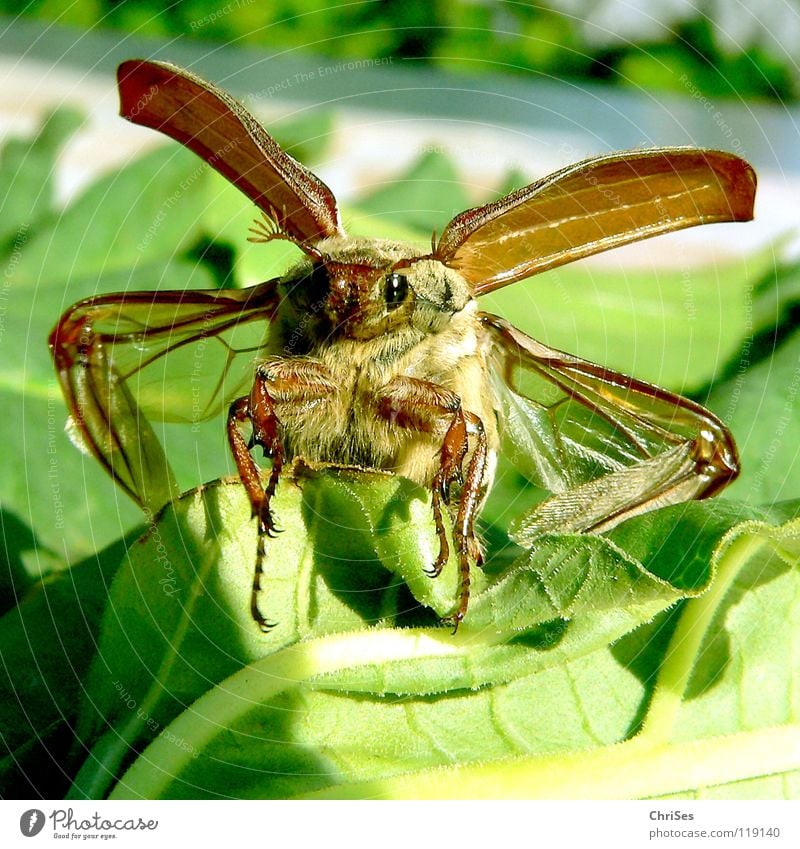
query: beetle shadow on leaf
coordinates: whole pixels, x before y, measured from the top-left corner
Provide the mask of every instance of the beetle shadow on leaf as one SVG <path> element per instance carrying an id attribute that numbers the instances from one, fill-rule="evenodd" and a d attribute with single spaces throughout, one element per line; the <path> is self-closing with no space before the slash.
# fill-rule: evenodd
<path id="1" fill-rule="evenodd" d="M 660 668 L 668 651 L 672 637 L 686 602 L 682 601 L 677 605 L 657 615 L 654 619 L 619 639 L 611 648 L 611 653 L 620 664 L 641 681 L 645 689 L 643 696 L 629 727 L 627 737 L 638 733 L 647 715 Z M 701 696 L 720 683 L 731 660 L 731 647 L 728 632 L 718 625 L 718 617 L 715 617 L 706 640 L 701 649 L 684 694 L 684 699 L 688 700 Z"/>
<path id="2" fill-rule="evenodd" d="M 185 769 L 168 787 L 165 798 L 285 799 L 336 784 L 339 780 L 332 765 L 302 740 L 302 730 L 310 722 L 309 711 L 301 691 L 293 688 L 261 704 L 256 704 L 223 733 L 215 736 L 208 746 L 187 762 Z"/>
<path id="3" fill-rule="evenodd" d="M 611 648 L 612 655 L 619 664 L 641 681 L 644 687 L 644 692 L 627 731 L 626 738 L 639 732 L 647 716 L 661 664 L 665 658 L 673 635 L 686 602 L 682 602 L 658 614 L 651 622 L 646 623 L 618 640 Z M 716 618 L 710 629 L 710 635 L 704 643 L 684 694 L 684 699 L 689 700 L 710 691 L 722 679 L 731 659 L 729 635 L 726 630 L 717 628 Z"/>
<path id="4" fill-rule="evenodd" d="M 563 640 L 570 626 L 569 620 L 556 618 L 541 623 L 508 640 L 508 645 L 524 646 L 539 651 L 546 651 L 556 648 Z"/>
<path id="5" fill-rule="evenodd" d="M 35 582 L 36 578 L 26 566 L 27 557 L 32 553 L 39 553 L 42 549 L 34 531 L 12 512 L 5 509 L 0 509 L 0 534 L 2 534 L 3 548 L 2 566 L 0 564 L 0 615 L 14 607 L 28 587 Z"/>
<path id="6" fill-rule="evenodd" d="M 791 567 L 772 552 L 765 560 L 757 559 L 746 566 L 714 615 L 699 651 L 683 697 L 687 701 L 704 696 L 723 682 L 732 660 L 732 642 L 726 622 L 731 613 L 750 591 L 777 578 Z M 676 626 L 685 607 L 692 600 L 684 600 L 617 641 L 610 650 L 617 661 L 640 680 L 645 687 L 645 693 L 629 730 L 630 736 L 638 731 L 647 714 L 660 667 L 667 653 Z"/>
<path id="7" fill-rule="evenodd" d="M 687 700 L 702 696 L 721 681 L 732 659 L 732 644 L 729 630 L 726 623 L 729 616 L 750 592 L 778 578 L 792 568 L 774 552 L 769 551 L 764 558 L 756 558 L 743 569 L 714 616 L 687 686 L 685 696 Z"/>
<path id="8" fill-rule="evenodd" d="M 411 503 L 416 500 L 429 502 L 429 492 L 424 488 L 407 478 L 397 476 L 395 480 L 397 487 L 392 497 L 386 501 L 377 521 L 375 529 L 376 535 L 391 533 L 397 521 L 405 523 L 412 521 L 411 508 Z"/>
<path id="9" fill-rule="evenodd" d="M 324 582 L 330 592 L 351 609 L 367 624 L 372 624 L 395 612 L 386 609 L 387 595 L 397 591 L 402 584 L 401 579 L 386 569 L 375 551 L 374 536 L 375 531 L 368 516 L 355 499 L 348 503 L 347 495 L 327 475 L 304 480 L 302 488 L 303 493 L 301 507 L 303 521 L 313 555 L 313 569 Z M 314 621 L 323 615 L 313 591 L 312 581 L 311 615 Z"/>
<path id="10" fill-rule="evenodd" d="M 611 653 L 617 662 L 644 684 L 645 691 L 625 736 L 631 736 L 638 732 L 647 714 L 659 668 L 662 663 L 682 610 L 683 602 L 659 613 L 651 621 L 644 624 L 620 638 L 611 647 Z"/>

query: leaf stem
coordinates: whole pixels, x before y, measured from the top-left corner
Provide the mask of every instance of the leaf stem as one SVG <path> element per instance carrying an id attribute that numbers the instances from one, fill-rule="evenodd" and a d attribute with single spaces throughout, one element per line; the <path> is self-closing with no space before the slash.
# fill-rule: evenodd
<path id="1" fill-rule="evenodd" d="M 402 659 L 412 661 L 416 658 L 455 655 L 467 651 L 467 644 L 454 643 L 449 634 L 433 635 L 426 629 L 401 631 L 369 631 L 315 639 L 279 651 L 239 671 L 209 691 L 175 719 L 145 750 L 120 780 L 110 798 L 162 798 L 173 781 L 221 730 L 232 727 L 241 716 L 301 681 L 338 670 Z"/>
<path id="2" fill-rule="evenodd" d="M 788 725 L 738 733 L 723 737 L 677 744 L 650 744 L 639 738 L 589 751 L 548 755 L 484 764 L 431 769 L 372 781 L 345 783 L 306 795 L 301 798 L 481 799 L 617 799 L 661 796 L 763 776 L 800 770 L 800 725 Z"/>

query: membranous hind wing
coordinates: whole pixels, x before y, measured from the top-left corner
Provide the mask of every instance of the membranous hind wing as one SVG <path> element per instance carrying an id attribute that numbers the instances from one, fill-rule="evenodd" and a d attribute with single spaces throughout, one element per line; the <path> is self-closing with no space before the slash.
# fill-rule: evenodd
<path id="1" fill-rule="evenodd" d="M 175 476 L 150 422 L 200 421 L 216 413 L 251 389 L 255 360 L 277 306 L 276 280 L 246 290 L 128 293 L 91 298 L 72 306 L 62 318 L 49 338 L 55 364 L 68 403 L 77 439 L 102 462 L 122 488 L 144 508 L 155 511 L 178 494 Z M 135 60 L 121 64 L 118 71 L 121 114 L 131 122 L 156 129 L 191 149 L 253 201 L 267 219 L 255 232 L 260 242 L 280 237 L 292 241 L 314 259 L 318 240 L 343 234 L 334 197 L 326 185 L 279 147 L 247 110 L 227 94 L 189 72 L 165 63 Z"/>
<path id="2" fill-rule="evenodd" d="M 49 338 L 61 386 L 68 404 L 75 436 L 107 469 L 119 485 L 144 508 L 154 512 L 178 494 L 176 480 L 168 460 L 150 422 L 199 422 L 223 411 L 232 400 L 250 389 L 254 363 L 277 305 L 276 280 L 243 290 L 135 292 L 95 297 L 77 303 L 64 314 Z"/>
<path id="3" fill-rule="evenodd" d="M 525 460 L 523 471 L 534 484 L 552 493 L 516 524 L 515 539 L 526 545 L 543 533 L 602 532 L 631 517 L 653 509 L 713 495 L 736 477 L 738 470 L 737 450 L 731 435 L 712 413 L 690 400 L 622 374 L 540 344 L 497 316 L 482 314 L 497 371 L 497 389 L 505 421 L 505 435 Z"/>

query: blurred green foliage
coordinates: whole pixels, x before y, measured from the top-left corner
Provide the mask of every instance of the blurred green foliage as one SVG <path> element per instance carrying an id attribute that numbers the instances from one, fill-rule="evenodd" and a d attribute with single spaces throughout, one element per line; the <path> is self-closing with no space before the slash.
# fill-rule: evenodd
<path id="1" fill-rule="evenodd" d="M 151 37 L 173 38 L 181 35 L 193 39 L 284 50 L 298 49 L 333 58 L 409 59 L 467 74 L 486 72 L 604 81 L 651 91 L 671 91 L 689 96 L 695 90 L 708 97 L 732 96 L 777 100 L 795 100 L 800 92 L 800 72 L 792 58 L 798 51 L 795 9 L 779 0 L 762 0 L 757 19 L 738 3 L 647 3 L 643 0 L 613 0 L 600 4 L 583 0 L 553 0 L 539 4 L 481 0 L 371 0 L 338 4 L 313 0 L 277 0 L 268 4 L 250 0 L 182 0 L 166 4 L 156 0 L 76 0 L 66 7 L 57 0 L 32 0 L 21 10 L 14 0 L 0 0 L 0 11 L 83 28 L 111 28 Z"/>

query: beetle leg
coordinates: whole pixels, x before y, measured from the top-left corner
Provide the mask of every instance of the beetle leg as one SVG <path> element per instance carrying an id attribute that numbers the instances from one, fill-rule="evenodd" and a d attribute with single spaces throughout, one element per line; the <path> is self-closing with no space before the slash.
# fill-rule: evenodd
<path id="1" fill-rule="evenodd" d="M 251 614 L 264 632 L 274 626 L 264 618 L 257 607 L 265 554 L 265 539 L 278 533 L 270 506 L 278 483 L 286 455 L 282 436 L 282 426 L 275 409 L 280 404 L 302 404 L 321 399 L 335 390 L 333 382 L 324 366 L 309 360 L 276 359 L 259 363 L 250 397 L 239 398 L 230 408 L 227 429 L 229 442 L 239 475 L 250 500 L 253 517 L 257 518 L 259 539 L 256 566 L 251 599 Z M 265 455 L 273 460 L 267 487 L 262 485 L 259 469 L 252 456 L 251 449 L 256 446 L 261 447 Z M 246 440 L 240 428 L 248 422 L 252 428 L 250 440 Z"/>
<path id="2" fill-rule="evenodd" d="M 427 571 L 430 577 L 437 577 L 441 572 L 449 557 L 449 547 L 442 519 L 442 504 L 449 505 L 451 484 L 463 482 L 462 464 L 468 450 L 468 442 L 465 418 L 459 402 L 444 438 L 440 452 L 440 464 L 431 482 L 433 513 L 440 549 L 436 560 Z"/>
<path id="3" fill-rule="evenodd" d="M 479 417 L 459 407 L 445 436 L 441 452 L 441 466 L 434 477 L 433 488 L 434 515 L 440 542 L 440 553 L 429 574 L 434 577 L 440 573 L 447 560 L 449 553 L 441 517 L 440 497 L 449 503 L 449 488 L 451 483 L 457 480 L 461 486 L 453 533 L 459 558 L 460 578 L 459 603 L 453 614 L 448 618 L 452 620 L 455 632 L 466 614 L 470 595 L 470 563 L 480 566 L 483 560 L 481 549 L 474 531 L 474 522 L 479 506 L 487 459 L 487 442 L 483 425 Z M 475 436 L 475 443 L 465 476 L 462 473 L 462 464 L 468 450 L 469 435 Z"/>
<path id="4" fill-rule="evenodd" d="M 486 469 L 488 452 L 487 440 L 483 424 L 479 417 L 469 412 L 464 412 L 467 433 L 474 435 L 475 444 L 461 491 L 458 510 L 455 523 L 455 534 L 459 547 L 459 558 L 461 573 L 461 582 L 459 606 L 452 616 L 455 630 L 466 615 L 469 599 L 470 577 L 469 564 L 472 560 L 478 567 L 483 564 L 483 556 L 474 529 L 474 521 L 478 511 L 483 490 L 482 484 Z"/>
<path id="5" fill-rule="evenodd" d="M 250 453 L 249 445 L 242 435 L 241 426 L 250 420 L 249 399 L 243 396 L 231 405 L 227 425 L 228 438 L 240 478 L 246 490 L 251 504 L 253 516 L 259 519 L 257 554 L 251 593 L 250 608 L 252 617 L 264 633 L 277 624 L 264 618 L 258 607 L 258 597 L 260 593 L 265 553 L 265 538 L 270 535 L 271 519 L 269 508 L 269 501 L 262 486 L 258 468 Z M 264 520 L 268 518 L 269 525 Z"/>
<path id="6" fill-rule="evenodd" d="M 460 398 L 451 391 L 432 383 L 408 377 L 396 377 L 382 389 L 379 404 L 379 413 L 403 426 L 427 432 L 444 422 L 447 426 L 439 454 L 439 464 L 431 482 L 433 514 L 439 546 L 438 556 L 426 573 L 433 578 L 440 574 L 449 557 L 450 552 L 442 516 L 442 505 L 449 505 L 452 484 L 461 485 L 453 533 L 459 561 L 460 575 L 459 604 L 450 618 L 456 629 L 467 612 L 470 590 L 470 562 L 478 564 L 483 560 L 474 530 L 474 523 L 482 492 L 487 460 L 487 441 L 482 422 L 478 416 L 462 408 Z M 463 465 L 470 448 L 470 436 L 474 437 L 474 446 L 464 475 Z"/>

